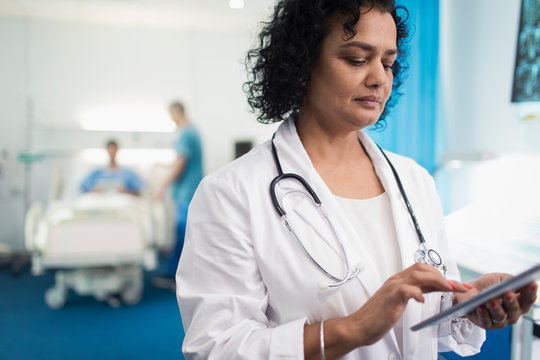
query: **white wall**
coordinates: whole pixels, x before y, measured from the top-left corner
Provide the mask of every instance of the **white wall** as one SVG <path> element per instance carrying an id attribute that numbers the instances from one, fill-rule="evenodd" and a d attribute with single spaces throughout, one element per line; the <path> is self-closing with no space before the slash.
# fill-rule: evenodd
<path id="1" fill-rule="evenodd" d="M 204 158 L 206 172 L 214 171 L 234 158 L 234 141 L 248 139 L 258 143 L 268 138 L 276 127 L 258 124 L 248 107 L 242 84 L 246 78 L 242 61 L 252 40 L 247 34 L 253 33 L 253 28 L 243 27 L 196 29 L 153 27 L 96 23 L 82 23 L 36 19 L 13 19 L 0 17 L 0 46 L 3 54 L 0 58 L 0 197 L 0 241 L 17 247 L 22 247 L 24 209 L 34 200 L 47 200 L 48 180 L 52 166 L 51 157 L 66 155 L 82 148 L 101 147 L 107 138 L 116 137 L 124 148 L 166 148 L 171 146 L 175 134 L 157 133 L 119 133 L 84 131 L 80 129 L 80 117 L 83 110 L 114 104 L 156 104 L 165 111 L 169 101 L 177 98 L 185 101 L 189 115 L 201 133 L 205 151 Z M 46 160 L 26 167 L 32 179 L 25 187 L 25 165 L 16 161 L 17 154 L 24 151 L 46 154 Z"/>
<path id="2" fill-rule="evenodd" d="M 441 65 L 447 127 L 447 152 L 452 153 L 475 152 L 491 152 L 497 154 L 505 154 L 519 152 L 540 152 L 540 106 L 536 106 L 537 120 L 523 121 L 519 116 L 520 106 L 510 102 L 511 96 L 514 60 L 516 51 L 516 42 L 519 25 L 520 1 L 496 0 L 441 0 L 440 12 L 441 16 Z"/>
<path id="3" fill-rule="evenodd" d="M 437 172 L 436 179 L 446 212 L 451 212 L 474 202 L 482 202 L 489 198 L 496 199 L 507 196 L 531 201 L 531 187 L 523 185 L 524 179 L 540 179 L 534 163 L 520 167 L 508 165 L 512 162 L 524 164 L 523 159 L 540 159 L 540 103 L 519 104 L 511 103 L 512 83 L 520 14 L 521 1 L 493 0 L 440 0 L 441 30 L 440 34 L 443 113 L 445 143 L 442 151 L 443 157 L 464 159 L 459 168 L 447 168 Z M 523 120 L 523 114 L 536 113 L 536 120 Z"/>
<path id="4" fill-rule="evenodd" d="M 38 132 L 34 138 L 33 148 L 39 150 L 62 147 L 81 146 L 81 141 L 73 141 L 73 129 L 77 129 L 81 111 L 111 104 L 148 104 L 162 106 L 164 111 L 170 99 L 180 98 L 185 101 L 191 118 L 201 131 L 206 150 L 205 157 L 207 171 L 212 171 L 231 160 L 233 155 L 232 142 L 238 138 L 250 138 L 259 142 L 269 131 L 254 121 L 254 117 L 248 110 L 242 85 L 245 78 L 242 61 L 249 44 L 245 29 L 194 30 L 163 28 L 142 28 L 110 25 L 65 23 L 46 21 L 31 21 L 30 60 L 31 88 L 34 105 L 34 124 Z M 131 136 L 130 146 L 170 147 L 170 136 L 153 134 Z M 69 130 L 72 140 L 47 141 L 47 134 L 51 134 L 50 127 L 59 132 Z"/>
<path id="5" fill-rule="evenodd" d="M 26 57 L 27 49 L 25 42 L 27 31 L 26 22 L 14 20 L 1 20 L 0 25 L 0 46 L 2 53 L 0 57 L 0 242 L 15 244 L 22 241 L 22 234 L 24 211 L 25 167 L 17 161 L 17 153 L 26 147 L 27 116 L 26 95 L 27 80 L 24 61 Z"/>

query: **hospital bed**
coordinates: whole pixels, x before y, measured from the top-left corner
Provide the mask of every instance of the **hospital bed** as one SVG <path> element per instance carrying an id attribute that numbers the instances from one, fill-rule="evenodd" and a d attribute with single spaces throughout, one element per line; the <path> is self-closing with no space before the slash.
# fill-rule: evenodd
<path id="1" fill-rule="evenodd" d="M 144 288 L 143 271 L 156 269 L 158 252 L 162 252 L 171 246 L 170 225 L 170 212 L 165 201 L 157 202 L 149 200 L 149 195 L 139 197 L 128 194 L 118 193 L 101 194 L 95 193 L 84 193 L 72 199 L 53 199 L 45 209 L 40 201 L 35 203 L 27 211 L 25 225 L 25 246 L 31 254 L 31 270 L 34 275 L 39 275 L 49 270 L 55 271 L 55 284 L 45 292 L 45 303 L 54 310 L 63 307 L 66 303 L 70 289 L 80 295 L 91 295 L 100 301 L 106 301 L 113 306 L 119 306 L 121 301 L 126 304 L 136 304 L 141 300 Z"/>

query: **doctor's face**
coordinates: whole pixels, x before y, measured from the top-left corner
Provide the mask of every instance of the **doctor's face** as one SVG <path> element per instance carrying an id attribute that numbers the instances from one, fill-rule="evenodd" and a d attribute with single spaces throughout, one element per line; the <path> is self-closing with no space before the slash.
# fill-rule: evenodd
<path id="1" fill-rule="evenodd" d="M 383 13 L 376 9 L 366 12 L 362 9 L 359 21 L 355 26 L 356 35 L 350 39 L 343 31 L 344 18 L 337 18 L 330 22 L 328 34 L 322 42 L 319 56 L 311 68 L 311 80 L 307 86 L 307 90 L 303 100 L 301 112 L 309 118 L 317 119 L 327 124 L 339 124 L 351 130 L 356 130 L 373 124 L 378 120 L 391 93 L 393 80 L 392 67 L 397 55 L 397 30 L 392 16 L 388 13 Z"/>

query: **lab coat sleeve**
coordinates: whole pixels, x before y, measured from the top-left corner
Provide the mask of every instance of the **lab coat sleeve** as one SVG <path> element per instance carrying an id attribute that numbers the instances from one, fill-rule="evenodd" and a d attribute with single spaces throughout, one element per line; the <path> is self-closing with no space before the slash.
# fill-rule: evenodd
<path id="1" fill-rule="evenodd" d="M 303 329 L 306 319 L 302 318 L 274 327 L 267 317 L 268 295 L 259 271 L 254 253 L 253 241 L 250 236 L 250 219 L 248 209 L 248 199 L 240 194 L 221 177 L 207 176 L 201 183 L 191 203 L 189 210 L 185 244 L 177 272 L 177 298 L 186 335 L 183 346 L 184 355 L 189 359 L 270 359 L 303 359 Z"/>
<path id="2" fill-rule="evenodd" d="M 480 352 L 481 347 L 485 339 L 485 330 L 468 321 L 452 321 L 450 335 L 438 338 L 439 352 L 453 351 L 462 356 L 469 356 Z M 436 190 L 435 184 L 432 177 L 426 174 L 428 181 L 427 188 L 432 191 L 429 191 L 431 199 L 429 201 L 432 205 L 432 213 L 437 218 L 436 238 L 439 239 L 440 253 L 446 254 L 443 260 L 447 268 L 447 279 L 460 281 L 460 276 L 458 268 L 451 251 L 451 246 L 449 246 L 444 225 L 444 218 L 441 203 Z"/>

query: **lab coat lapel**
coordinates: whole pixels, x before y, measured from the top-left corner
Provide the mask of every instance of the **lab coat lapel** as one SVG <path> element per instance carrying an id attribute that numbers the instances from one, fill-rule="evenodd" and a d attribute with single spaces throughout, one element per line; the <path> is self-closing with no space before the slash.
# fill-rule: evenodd
<path id="1" fill-rule="evenodd" d="M 415 229 L 392 171 L 388 163 L 375 143 L 364 132 L 359 132 L 359 138 L 370 156 L 376 172 L 390 200 L 391 208 L 401 255 L 402 270 L 414 264 L 414 254 L 419 245 L 419 241 Z M 415 355 L 423 351 L 412 344 L 421 344 L 421 337 L 430 337 L 432 329 L 414 332 L 410 331 L 409 327 L 419 322 L 431 313 L 436 312 L 432 308 L 438 306 L 436 296 L 425 296 L 426 300 L 426 304 L 420 304 L 413 301 L 409 302 L 403 316 L 403 344 L 411 344 L 403 349 L 403 359 L 409 359 L 416 358 Z M 413 191 L 409 191 L 407 194 L 415 210 L 421 210 L 414 207 Z M 403 184 L 405 191 L 408 191 L 407 184 Z"/>
<path id="2" fill-rule="evenodd" d="M 403 198 L 400 192 L 391 168 L 378 147 L 364 132 L 359 132 L 359 138 L 371 159 L 378 177 L 380 180 L 390 201 L 395 228 L 401 254 L 402 268 L 410 267 L 414 262 L 414 253 L 418 247 L 418 239 L 414 227 Z"/>

